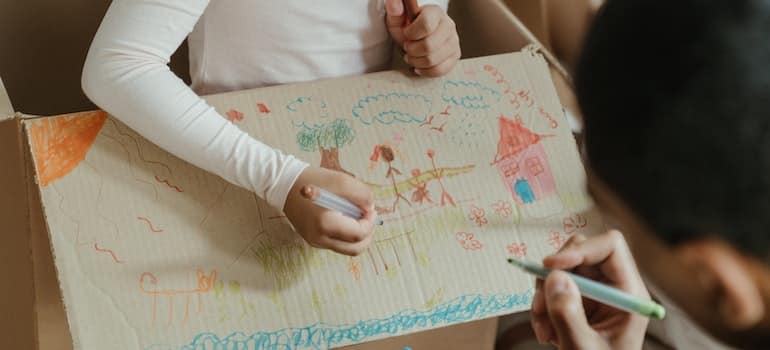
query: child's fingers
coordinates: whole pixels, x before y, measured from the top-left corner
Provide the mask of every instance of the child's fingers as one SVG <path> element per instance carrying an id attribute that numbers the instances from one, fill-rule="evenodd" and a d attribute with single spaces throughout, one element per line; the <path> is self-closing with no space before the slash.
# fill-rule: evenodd
<path id="1" fill-rule="evenodd" d="M 354 243 L 360 242 L 366 239 L 369 233 L 359 222 L 336 212 L 328 211 L 322 215 L 318 228 L 319 235 L 337 240 Z"/>
<path id="2" fill-rule="evenodd" d="M 539 343 L 543 344 L 547 344 L 554 338 L 555 333 L 549 319 L 545 296 L 543 290 L 543 281 L 537 278 L 535 292 L 531 309 L 531 326 Z"/>
<path id="3" fill-rule="evenodd" d="M 456 43 L 451 35 L 449 38 L 434 51 L 425 56 L 419 57 L 414 57 L 407 54 L 405 57 L 406 62 L 416 68 L 424 69 L 436 66 L 453 57 L 459 49 L 459 39 Z"/>
<path id="4" fill-rule="evenodd" d="M 424 7 L 423 7 L 420 13 L 414 21 L 404 29 L 405 39 L 413 41 L 420 40 L 427 37 L 438 29 L 441 22 L 449 18 L 440 7 L 433 5 L 429 5 Z"/>
<path id="5" fill-rule="evenodd" d="M 570 245 L 554 255 L 547 257 L 543 260 L 543 265 L 548 268 L 555 269 L 571 269 L 579 265 L 596 266 L 606 278 L 616 283 L 625 284 L 625 282 L 633 281 L 639 285 L 643 285 L 628 247 L 621 233 L 613 230 Z"/>
<path id="6" fill-rule="evenodd" d="M 372 193 L 370 187 L 354 178 L 340 173 L 340 177 L 336 186 L 337 190 L 334 192 L 338 195 L 346 199 L 361 209 L 365 210 L 373 205 Z"/>
<path id="7" fill-rule="evenodd" d="M 405 9 L 402 0 L 386 0 L 386 14 L 388 26 L 399 26 L 403 25 L 405 17 Z"/>
<path id="8" fill-rule="evenodd" d="M 399 45 L 403 45 L 404 39 L 403 28 L 406 22 L 406 16 L 402 0 L 386 0 L 386 25 L 394 41 Z"/>
<path id="9" fill-rule="evenodd" d="M 437 77 L 442 76 L 446 74 L 452 70 L 458 61 L 460 57 L 460 53 L 456 52 L 451 58 L 436 66 L 430 68 L 424 69 L 415 69 L 415 73 L 421 76 L 428 77 Z"/>
<path id="10" fill-rule="evenodd" d="M 442 21 L 438 29 L 426 36 L 419 39 L 412 39 L 405 33 L 406 37 L 409 41 L 405 43 L 404 51 L 412 57 L 422 57 L 436 51 L 448 43 L 452 43 L 453 36 L 457 36 L 457 33 L 452 28 L 448 21 Z M 457 41 L 459 44 L 459 37 Z"/>
<path id="11" fill-rule="evenodd" d="M 328 237 L 324 237 L 320 238 L 319 247 L 329 249 L 338 253 L 350 256 L 357 256 L 364 252 L 368 248 L 374 236 L 370 236 L 363 241 L 352 243 L 338 240 Z"/>

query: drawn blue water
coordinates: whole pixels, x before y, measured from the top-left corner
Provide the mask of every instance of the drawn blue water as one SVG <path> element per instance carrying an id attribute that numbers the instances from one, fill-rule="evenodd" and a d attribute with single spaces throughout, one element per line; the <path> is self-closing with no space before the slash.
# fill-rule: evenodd
<path id="1" fill-rule="evenodd" d="M 249 334 L 238 332 L 222 337 L 212 333 L 203 333 L 196 336 L 191 343 L 177 348 L 183 350 L 319 350 L 355 342 L 361 342 L 374 337 L 397 334 L 402 332 L 415 331 L 430 327 L 435 327 L 479 319 L 504 313 L 531 304 L 532 290 L 518 294 L 488 295 L 465 295 L 423 311 L 408 309 L 386 318 L 367 320 L 347 325 L 332 325 L 320 323 L 300 328 L 290 328 L 269 332 L 260 332 Z"/>

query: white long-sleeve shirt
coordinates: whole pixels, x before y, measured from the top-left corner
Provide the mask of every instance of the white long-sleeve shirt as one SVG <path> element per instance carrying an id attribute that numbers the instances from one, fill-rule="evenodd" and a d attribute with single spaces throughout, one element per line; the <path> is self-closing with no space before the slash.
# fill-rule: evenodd
<path id="1" fill-rule="evenodd" d="M 393 47 L 385 23 L 385 0 L 113 0 L 94 39 L 86 60 L 82 82 L 84 91 L 93 102 L 151 141 L 178 157 L 258 194 L 276 208 L 282 209 L 291 186 L 307 164 L 254 139 L 221 116 L 198 95 L 204 94 L 363 73 L 388 68 Z M 189 34 L 192 87 L 188 86 L 167 67 L 171 55 Z M 448 0 L 426 0 L 420 4 L 436 4 L 446 9 Z"/>

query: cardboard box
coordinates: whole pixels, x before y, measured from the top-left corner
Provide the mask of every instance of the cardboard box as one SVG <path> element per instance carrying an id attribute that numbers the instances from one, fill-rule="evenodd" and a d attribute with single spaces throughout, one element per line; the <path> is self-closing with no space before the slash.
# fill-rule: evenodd
<path id="1" fill-rule="evenodd" d="M 0 163 L 7 165 L 10 171 L 0 174 L 0 184 L 3 194 L 0 214 L 8 229 L 3 235 L 3 243 L 0 248 L 0 259 L 6 259 L 0 267 L 13 284 L 13 288 L 4 289 L 0 309 L 4 310 L 0 323 L 13 336 L 2 340 L 9 342 L 7 348 L 29 349 L 36 348 L 46 349 L 71 348 L 71 336 L 68 330 L 49 242 L 47 223 L 40 200 L 38 184 L 34 180 L 34 162 L 27 147 L 30 141 L 22 126 L 51 121 L 52 117 L 34 117 L 19 115 L 14 118 L 7 118 L 0 122 L 0 139 L 3 143 L 0 154 Z M 532 42 L 532 38 L 510 13 L 497 1 L 454 2 L 453 10 L 467 13 L 466 19 L 458 18 L 458 26 L 463 33 L 465 54 L 477 55 L 515 51 Z M 550 67 L 564 85 L 558 85 L 561 96 L 569 96 L 564 77 L 558 74 L 558 64 Z M 483 17 L 487 21 L 469 21 L 467 18 L 478 18 Z M 459 348 L 474 348 L 470 344 Z M 80 306 L 71 303 L 73 309 Z M 478 40 L 479 36 L 488 40 Z"/>
<path id="2" fill-rule="evenodd" d="M 0 79 L 0 115 L 9 116 L 13 114 L 13 108 L 11 104 L 5 88 L 3 84 L 2 79 Z"/>

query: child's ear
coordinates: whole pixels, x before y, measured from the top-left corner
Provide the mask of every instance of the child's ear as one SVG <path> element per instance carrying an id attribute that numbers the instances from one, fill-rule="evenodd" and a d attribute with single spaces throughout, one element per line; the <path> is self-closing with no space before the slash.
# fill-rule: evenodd
<path id="1" fill-rule="evenodd" d="M 766 308 L 761 294 L 759 285 L 742 255 L 726 243 L 711 239 L 682 243 L 676 251 L 676 255 L 684 264 L 689 266 L 696 274 L 694 283 L 698 283 L 700 288 L 709 293 L 718 304 L 714 305 L 718 310 L 725 325 L 733 330 L 740 330 L 752 327 L 763 319 Z"/>

